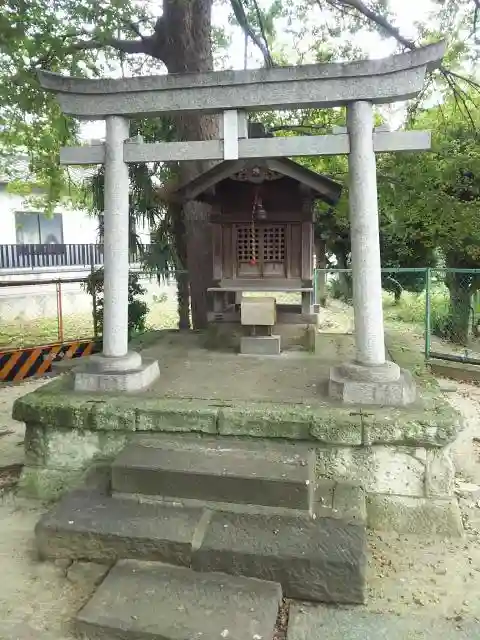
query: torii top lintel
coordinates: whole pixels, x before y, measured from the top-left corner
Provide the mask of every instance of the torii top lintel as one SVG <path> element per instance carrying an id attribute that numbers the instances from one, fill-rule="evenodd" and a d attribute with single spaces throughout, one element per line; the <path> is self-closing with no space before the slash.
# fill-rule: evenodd
<path id="1" fill-rule="evenodd" d="M 240 71 L 226 71 L 192 74 L 175 74 L 116 79 L 89 79 L 70 77 L 43 71 L 39 72 L 39 80 L 42 87 L 58 94 L 60 105 L 66 114 L 87 119 L 102 119 L 110 115 L 129 116 L 150 116 L 183 112 L 217 113 L 229 109 L 256 111 L 285 108 L 315 108 L 341 106 L 353 101 L 369 101 L 373 103 L 389 103 L 414 97 L 422 88 L 426 71 L 438 67 L 445 52 L 446 42 L 442 41 L 413 51 L 375 60 L 365 60 L 348 63 L 319 64 Z"/>

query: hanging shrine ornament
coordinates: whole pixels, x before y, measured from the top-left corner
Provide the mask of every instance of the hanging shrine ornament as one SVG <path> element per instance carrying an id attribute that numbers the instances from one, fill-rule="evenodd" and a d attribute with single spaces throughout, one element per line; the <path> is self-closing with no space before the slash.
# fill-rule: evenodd
<path id="1" fill-rule="evenodd" d="M 265 220 L 267 215 L 265 209 L 264 209 L 260 192 L 260 187 L 256 186 L 254 194 L 254 198 L 252 208 L 250 235 L 250 259 L 249 264 L 254 267 L 257 263 L 257 248 L 255 220 Z"/>
<path id="2" fill-rule="evenodd" d="M 251 254 L 250 263 L 251 266 L 256 266 L 257 262 L 256 257 L 256 249 L 257 251 L 256 243 L 256 239 L 255 234 L 256 236 L 255 220 L 257 205 L 258 195 L 257 191 L 254 200 L 252 210 L 251 224 L 250 239 L 250 256 Z"/>
<path id="3" fill-rule="evenodd" d="M 250 231 L 250 257 L 249 264 L 256 267 L 257 261 L 257 255 L 256 228 L 255 223 L 256 219 L 262 221 L 266 219 L 267 214 L 263 204 L 260 192 L 260 185 L 266 181 L 272 181 L 284 178 L 283 174 L 277 172 L 270 169 L 266 166 L 258 165 L 247 167 L 231 176 L 231 179 L 243 182 L 249 182 L 255 184 L 254 198 L 252 208 Z"/>

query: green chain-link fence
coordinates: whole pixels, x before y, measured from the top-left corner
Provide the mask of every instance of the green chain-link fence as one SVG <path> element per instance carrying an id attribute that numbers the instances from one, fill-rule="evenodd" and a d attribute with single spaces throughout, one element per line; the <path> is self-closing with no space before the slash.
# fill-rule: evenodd
<path id="1" fill-rule="evenodd" d="M 427 359 L 434 358 L 480 365 L 480 269 L 476 270 L 436 268 L 382 268 L 384 315 L 386 328 L 406 331 L 424 352 Z M 352 287 L 351 269 L 317 269 L 315 274 L 314 295 L 316 304 L 326 305 L 329 312 L 323 315 L 327 322 L 326 328 L 337 325 L 344 328 L 347 323 L 341 321 L 340 316 L 348 318 L 353 330 L 353 311 L 351 307 Z"/>

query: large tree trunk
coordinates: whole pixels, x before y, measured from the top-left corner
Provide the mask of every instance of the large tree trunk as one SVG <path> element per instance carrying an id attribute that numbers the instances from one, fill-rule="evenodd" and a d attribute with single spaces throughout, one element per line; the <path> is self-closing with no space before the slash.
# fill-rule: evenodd
<path id="1" fill-rule="evenodd" d="M 171 203 L 170 208 L 170 216 L 172 221 L 177 261 L 176 281 L 177 285 L 177 305 L 179 318 L 178 327 L 181 331 L 190 329 L 190 299 L 189 280 L 187 268 L 187 254 L 186 233 L 182 207 Z"/>
<path id="2" fill-rule="evenodd" d="M 469 275 L 462 273 L 449 273 L 447 277 L 446 282 L 450 296 L 448 336 L 451 341 L 457 344 L 466 345 L 468 340 L 471 308 L 471 291 L 469 279 Z"/>
<path id="3" fill-rule="evenodd" d="M 342 293 L 342 298 L 345 303 L 351 304 L 353 296 L 353 288 L 352 277 L 351 272 L 346 271 L 347 267 L 347 258 L 345 254 L 336 251 L 335 255 L 337 259 L 337 267 L 341 270 L 339 273 L 339 280 Z"/>
<path id="4" fill-rule="evenodd" d="M 165 42 L 161 43 L 163 50 L 162 58 L 166 65 L 169 73 L 207 72 L 213 69 L 213 63 L 211 37 L 211 13 L 213 0 L 164 0 L 164 9 L 163 14 Z M 207 289 L 212 283 L 212 253 L 211 230 L 209 220 L 210 207 L 201 203 L 190 202 L 184 208 L 184 221 L 186 233 L 187 264 L 190 287 L 192 322 L 195 329 L 204 328 L 207 324 Z M 176 118 L 178 138 L 182 140 L 204 140 L 216 137 L 218 133 L 218 122 L 215 116 L 184 115 Z M 180 167 L 180 178 L 182 182 L 190 180 L 207 168 L 204 164 L 196 162 L 181 162 Z"/>

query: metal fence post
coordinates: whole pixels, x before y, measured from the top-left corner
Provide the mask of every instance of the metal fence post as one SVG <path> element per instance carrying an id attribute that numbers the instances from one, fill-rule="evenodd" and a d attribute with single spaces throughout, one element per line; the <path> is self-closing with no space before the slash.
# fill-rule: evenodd
<path id="1" fill-rule="evenodd" d="M 430 355 L 431 341 L 431 268 L 427 266 L 425 273 L 425 279 L 426 277 L 425 286 L 425 358 L 428 359 Z"/>
<path id="2" fill-rule="evenodd" d="M 90 245 L 90 281 L 92 294 L 92 312 L 93 328 L 94 338 L 98 338 L 98 325 L 97 302 L 95 286 L 95 250 L 96 246 Z"/>
<path id="3" fill-rule="evenodd" d="M 63 343 L 64 337 L 63 319 L 62 302 L 62 295 L 61 282 L 59 279 L 56 283 L 57 305 L 57 316 L 58 338 L 59 342 Z"/>

